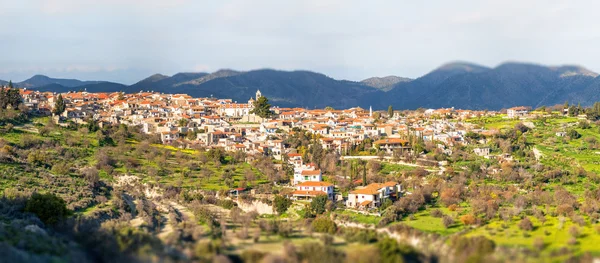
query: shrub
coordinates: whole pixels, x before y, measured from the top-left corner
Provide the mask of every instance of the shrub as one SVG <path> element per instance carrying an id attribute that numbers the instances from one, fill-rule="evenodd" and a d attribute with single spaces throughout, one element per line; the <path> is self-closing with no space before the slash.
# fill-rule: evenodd
<path id="1" fill-rule="evenodd" d="M 483 262 L 486 255 L 493 253 L 495 249 L 495 244 L 493 241 L 486 238 L 482 236 L 472 237 L 468 237 L 456 236 L 451 239 L 451 247 L 455 250 L 457 258 L 456 257 L 456 262 Z"/>
<path id="2" fill-rule="evenodd" d="M 434 217 L 439 218 L 443 216 L 443 212 L 442 211 L 438 209 L 435 209 L 431 211 L 430 214 L 430 215 Z"/>
<path id="3" fill-rule="evenodd" d="M 290 206 L 291 206 L 292 202 L 290 199 L 280 195 L 278 195 L 274 197 L 273 204 L 275 208 L 275 209 L 279 215 L 280 215 L 286 212 Z"/>
<path id="4" fill-rule="evenodd" d="M 321 240 L 325 246 L 329 246 L 333 244 L 334 240 L 333 236 L 326 234 L 325 234 L 321 236 Z"/>
<path id="5" fill-rule="evenodd" d="M 70 171 L 70 166 L 63 162 L 61 162 L 53 165 L 51 171 L 56 174 L 61 175 L 65 175 L 69 173 Z"/>
<path id="6" fill-rule="evenodd" d="M 317 217 L 311 224 L 313 231 L 317 232 L 333 234 L 336 232 L 336 226 L 334 222 L 332 220 L 327 217 L 323 216 L 319 217 Z"/>
<path id="7" fill-rule="evenodd" d="M 574 209 L 572 205 L 568 204 L 561 204 L 556 208 L 556 212 L 561 215 L 568 215 L 574 211 Z"/>
<path id="8" fill-rule="evenodd" d="M 307 242 L 301 246 L 298 253 L 302 258 L 296 262 L 332 262 L 330 263 L 344 262 L 345 255 L 343 252 L 336 249 L 332 246 L 325 246 L 317 242 Z"/>
<path id="9" fill-rule="evenodd" d="M 531 221 L 530 221 L 528 217 L 525 217 L 525 218 L 521 220 L 519 224 L 519 228 L 524 231 L 529 231 L 533 230 L 533 225 Z"/>
<path id="10" fill-rule="evenodd" d="M 400 262 L 411 261 L 417 262 L 418 258 L 418 253 L 411 247 L 405 244 L 400 244 L 397 240 L 387 237 L 378 241 L 376 245 L 379 251 L 381 258 L 381 262 L 387 263 L 388 262 Z"/>
<path id="11" fill-rule="evenodd" d="M 582 135 L 578 133 L 575 129 L 572 129 L 568 131 L 567 136 L 571 139 L 579 139 L 581 136 Z"/>
<path id="12" fill-rule="evenodd" d="M 451 211 L 456 211 L 458 207 L 456 204 L 452 204 L 448 206 L 448 209 Z"/>
<path id="13" fill-rule="evenodd" d="M 587 129 L 591 128 L 590 124 L 586 121 L 581 121 L 578 123 L 578 127 L 582 129 Z"/>
<path id="14" fill-rule="evenodd" d="M 472 225 L 476 223 L 476 219 L 474 215 L 470 214 L 467 214 L 460 217 L 460 221 L 465 225 Z"/>
<path id="15" fill-rule="evenodd" d="M 217 205 L 222 207 L 226 209 L 230 209 L 234 207 L 235 203 L 232 200 L 226 199 L 222 200 L 218 200 L 217 202 Z"/>
<path id="16" fill-rule="evenodd" d="M 310 206 L 312 215 L 313 214 L 318 215 L 323 214 L 326 210 L 326 205 L 328 200 L 328 196 L 326 195 L 319 195 L 312 199 Z"/>
<path id="17" fill-rule="evenodd" d="M 243 262 L 256 263 L 262 262 L 262 260 L 265 256 L 266 254 L 262 252 L 254 250 L 245 250 L 240 255 L 243 260 Z"/>
<path id="18" fill-rule="evenodd" d="M 454 219 L 451 217 L 447 215 L 444 215 L 442 219 L 442 222 L 445 228 L 449 228 L 450 226 L 454 224 Z"/>
<path id="19" fill-rule="evenodd" d="M 347 242 L 357 242 L 363 244 L 373 243 L 377 241 L 378 240 L 377 233 L 376 231 L 368 229 L 352 228 L 343 228 L 343 235 Z"/>
<path id="20" fill-rule="evenodd" d="M 579 236 L 580 232 L 578 227 L 573 225 L 569 229 L 569 233 L 573 238 L 577 238 Z"/>
<path id="21" fill-rule="evenodd" d="M 55 224 L 66 217 L 69 212 L 66 206 L 66 202 L 58 196 L 51 194 L 42 194 L 34 193 L 31 197 L 27 202 L 25 208 L 25 212 L 29 212 L 35 214 L 41 220 L 46 224 Z"/>

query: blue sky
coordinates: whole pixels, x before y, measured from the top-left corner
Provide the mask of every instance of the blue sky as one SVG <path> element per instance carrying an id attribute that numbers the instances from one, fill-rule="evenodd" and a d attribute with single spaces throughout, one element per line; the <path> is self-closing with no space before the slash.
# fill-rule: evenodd
<path id="1" fill-rule="evenodd" d="M 271 68 L 287 70 L 302 69 L 320 72 L 338 79 L 358 80 L 373 76 L 396 75 L 417 78 L 445 62 L 459 60 L 494 66 L 506 61 L 522 61 L 551 65 L 574 64 L 585 66 L 593 71 L 600 71 L 600 32 L 596 10 L 600 10 L 600 1 L 506 0 L 502 1 L 430 0 L 426 1 L 282 0 L 230 0 L 208 1 L 173 0 L 0 0 L 0 79 L 20 81 L 38 73 L 58 77 L 110 80 L 129 84 L 154 73 L 172 74 L 180 72 L 216 71 L 221 68 L 244 70 Z"/>

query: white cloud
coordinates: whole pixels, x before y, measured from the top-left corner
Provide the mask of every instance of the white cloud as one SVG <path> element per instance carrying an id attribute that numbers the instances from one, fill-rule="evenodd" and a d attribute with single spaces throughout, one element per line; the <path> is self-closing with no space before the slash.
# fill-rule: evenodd
<path id="1" fill-rule="evenodd" d="M 600 64 L 593 52 L 600 43 L 600 31 L 593 28 L 597 21 L 596 11 L 600 6 L 599 1 L 521 0 L 489 1 L 485 0 L 377 1 L 337 0 L 237 0 L 215 1 L 169 0 L 36 0 L 26 1 L 0 0 L 0 13 L 13 22 L 0 24 L 0 50 L 4 51 L 0 59 L 0 73 L 22 68 L 71 72 L 106 70 L 128 74 L 124 69 L 142 69 L 146 72 L 208 71 L 223 68 L 247 69 L 268 67 L 319 71 L 337 78 L 360 79 L 374 75 L 393 74 L 416 77 L 450 60 L 466 60 L 492 66 L 508 59 L 553 64 L 574 63 L 600 70 Z"/>

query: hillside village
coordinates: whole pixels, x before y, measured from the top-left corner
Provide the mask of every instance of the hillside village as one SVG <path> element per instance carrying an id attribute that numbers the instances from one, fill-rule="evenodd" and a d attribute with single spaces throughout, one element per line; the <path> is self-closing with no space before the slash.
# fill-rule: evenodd
<path id="1" fill-rule="evenodd" d="M 567 104 L 541 108 L 515 107 L 500 111 L 459 110 L 455 108 L 377 111 L 357 107 L 348 109 L 315 109 L 272 107 L 267 97 L 259 91 L 245 102 L 219 98 L 196 98 L 183 94 L 164 94 L 155 92 L 113 93 L 70 92 L 56 93 L 11 88 L 1 90 L 0 140 L 1 176 L 7 180 L 1 186 L 5 194 L 35 193 L 52 181 L 51 193 L 65 199 L 67 206 L 79 216 L 101 221 L 118 219 L 126 229 L 132 227 L 165 241 L 167 226 L 183 229 L 177 222 L 195 220 L 189 213 L 204 220 L 196 225 L 214 234 L 224 233 L 218 225 L 244 230 L 239 221 L 235 223 L 236 213 L 261 217 L 259 221 L 245 221 L 245 227 L 258 227 L 258 243 L 268 252 L 269 234 L 279 230 L 283 238 L 279 246 L 290 240 L 284 225 L 293 221 L 295 237 L 312 240 L 311 228 L 345 239 L 348 245 L 355 241 L 343 231 L 391 231 L 420 236 L 432 234 L 432 242 L 457 244 L 453 238 L 469 240 L 473 234 L 506 250 L 516 241 L 521 248 L 540 247 L 539 243 L 557 239 L 568 241 L 570 252 L 557 245 L 543 250 L 545 257 L 560 250 L 563 256 L 586 250 L 578 241 L 594 241 L 597 235 L 581 236 L 571 228 L 594 232 L 600 205 L 581 186 L 597 189 L 600 170 L 598 162 L 600 103 L 588 108 Z M 248 242 L 249 234 L 241 232 L 243 238 L 228 232 L 223 238 L 236 255 L 244 250 L 236 242 Z M 568 235 L 552 224 L 570 217 Z M 411 243 L 427 256 L 440 255 L 419 243 Z M 136 211 L 143 211 L 146 222 L 139 226 L 140 215 Z M 518 249 L 507 254 L 512 258 L 521 254 Z M 353 250 L 350 245 L 344 249 L 349 256 Z M 181 250 L 190 245 L 173 245 Z M 98 224 L 98 232 L 106 228 Z"/>
<path id="2" fill-rule="evenodd" d="M 402 112 L 394 111 L 392 115 L 359 108 L 339 110 L 331 109 L 312 109 L 271 107 L 273 117 L 263 118 L 252 113 L 256 102 L 263 95 L 259 91 L 244 104 L 229 99 L 207 98 L 196 98 L 183 94 L 164 94 L 153 92 L 142 92 L 133 94 L 73 92 L 60 94 L 20 89 L 24 103 L 33 112 L 51 115 L 59 95 L 65 100 L 65 110 L 61 115 L 53 115 L 53 121 L 63 126 L 69 123 L 84 124 L 93 121 L 100 126 L 120 124 L 139 127 L 145 134 L 157 134 L 163 143 L 182 148 L 201 147 L 206 149 L 220 148 L 230 152 L 243 152 L 249 156 L 259 155 L 272 157 L 276 160 L 284 161 L 293 167 L 293 177 L 289 181 L 295 190 L 291 194 L 294 200 L 309 200 L 318 195 L 327 195 L 330 200 L 345 201 L 341 195 L 334 196 L 334 184 L 323 181 L 323 173 L 312 163 L 306 163 L 296 149 L 286 147 L 284 140 L 287 135 L 304 130 L 316 135 L 324 149 L 335 151 L 340 157 L 355 154 L 358 145 L 363 146 L 363 153 L 395 161 L 425 159 L 414 146 L 415 141 L 436 143 L 436 147 L 444 153 L 450 155 L 454 146 L 469 144 L 467 134 L 472 133 L 490 136 L 499 131 L 479 129 L 469 119 L 496 116 L 500 112 L 486 111 L 456 110 L 452 108 Z M 354 191 L 350 192 L 346 202 L 347 207 L 361 209 L 377 208 L 388 197 L 393 201 L 400 197 L 402 190 L 399 182 L 381 182 L 360 186 Z M 516 107 L 507 110 L 509 118 L 527 118 L 531 109 L 524 107 Z M 490 156 L 490 148 L 473 148 L 475 154 L 489 158 L 504 158 L 511 162 L 511 156 Z M 443 166 L 444 162 L 429 161 L 429 165 Z M 369 149 L 364 149 L 364 143 L 369 141 Z"/>

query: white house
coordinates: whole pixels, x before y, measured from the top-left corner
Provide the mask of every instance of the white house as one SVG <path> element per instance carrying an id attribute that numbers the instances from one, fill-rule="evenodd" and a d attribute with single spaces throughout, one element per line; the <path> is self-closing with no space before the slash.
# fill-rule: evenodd
<path id="1" fill-rule="evenodd" d="M 170 143 L 174 141 L 179 139 L 179 133 L 176 131 L 163 131 L 165 132 L 161 132 L 161 141 L 164 143 Z"/>
<path id="2" fill-rule="evenodd" d="M 529 108 L 522 106 L 518 106 L 520 107 L 514 107 L 507 110 L 507 114 L 508 118 L 514 118 L 527 116 L 528 112 L 529 112 Z"/>
<path id="3" fill-rule="evenodd" d="M 474 153 L 479 156 L 488 156 L 490 153 L 490 148 L 488 147 L 482 147 L 480 148 L 476 148 L 474 149 Z"/>
<path id="4" fill-rule="evenodd" d="M 325 182 L 318 182 L 309 181 L 296 185 L 296 191 L 292 192 L 293 199 L 298 200 L 309 200 L 319 195 L 327 195 L 328 199 L 332 200 L 334 196 L 333 189 L 333 184 Z"/>
<path id="5" fill-rule="evenodd" d="M 288 153 L 288 163 L 289 163 L 295 167 L 301 167 L 303 164 L 302 155 L 297 153 Z"/>
<path id="6" fill-rule="evenodd" d="M 399 183 L 393 182 L 388 182 L 384 183 L 373 183 L 366 186 L 362 188 L 352 191 L 348 194 L 348 198 L 346 202 L 346 206 L 350 208 L 370 208 L 379 207 L 383 200 L 388 199 L 397 200 L 401 187 Z"/>
<path id="7" fill-rule="evenodd" d="M 294 179 L 293 181 L 294 185 L 299 184 L 310 181 L 318 182 L 322 181 L 322 177 L 321 170 L 308 170 L 304 169 L 299 172 L 301 173 L 295 173 L 294 175 Z"/>

